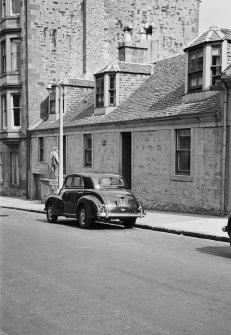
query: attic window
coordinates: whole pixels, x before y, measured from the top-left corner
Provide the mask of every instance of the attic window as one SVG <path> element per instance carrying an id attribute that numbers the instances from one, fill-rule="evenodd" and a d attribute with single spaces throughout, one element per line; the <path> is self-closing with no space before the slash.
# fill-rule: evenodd
<path id="1" fill-rule="evenodd" d="M 104 105 L 104 77 L 102 76 L 96 78 L 96 107 L 103 107 Z"/>
<path id="2" fill-rule="evenodd" d="M 202 89 L 203 77 L 203 49 L 200 49 L 189 53 L 188 60 L 188 89 L 190 92 L 195 91 L 201 90 Z"/>
<path id="3" fill-rule="evenodd" d="M 109 77 L 109 105 L 111 106 L 115 106 L 116 104 L 116 78 L 115 74 L 110 74 Z"/>
<path id="4" fill-rule="evenodd" d="M 217 85 L 220 81 L 221 73 L 221 48 L 220 44 L 219 46 L 215 45 L 217 46 L 212 46 L 211 55 L 211 85 L 213 86 Z"/>

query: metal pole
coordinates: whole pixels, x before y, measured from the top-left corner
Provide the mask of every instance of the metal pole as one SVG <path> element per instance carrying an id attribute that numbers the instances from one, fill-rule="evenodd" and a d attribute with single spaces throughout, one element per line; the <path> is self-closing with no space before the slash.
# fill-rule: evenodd
<path id="1" fill-rule="evenodd" d="M 62 86 L 58 85 L 57 86 L 59 87 L 60 95 L 59 114 L 59 175 L 58 184 L 59 190 L 63 185 L 63 90 Z"/>

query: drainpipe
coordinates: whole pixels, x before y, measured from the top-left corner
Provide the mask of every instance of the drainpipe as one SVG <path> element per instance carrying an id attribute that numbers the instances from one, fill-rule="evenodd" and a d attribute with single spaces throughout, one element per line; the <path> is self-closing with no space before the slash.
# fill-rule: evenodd
<path id="1" fill-rule="evenodd" d="M 29 1 L 25 0 L 25 50 L 26 54 L 25 65 L 25 85 L 26 95 L 25 93 L 26 99 L 26 118 L 27 126 L 26 124 L 27 131 L 27 135 L 26 139 L 27 143 L 26 155 L 27 163 L 26 161 L 27 166 L 26 171 L 26 197 L 28 200 L 30 192 L 29 189 L 30 184 L 29 181 L 30 161 L 30 132 L 28 131 L 29 127 L 29 110 L 28 106 L 29 102 L 28 93 L 29 95 L 28 82 L 28 2 Z"/>
<path id="2" fill-rule="evenodd" d="M 223 111 L 223 141 L 222 160 L 222 190 L 221 209 L 221 214 L 224 214 L 225 212 L 225 200 L 226 186 L 225 188 L 226 182 L 225 180 L 226 176 L 226 159 L 227 139 L 227 100 L 228 90 L 226 84 L 227 83 L 223 83 L 224 91 Z"/>

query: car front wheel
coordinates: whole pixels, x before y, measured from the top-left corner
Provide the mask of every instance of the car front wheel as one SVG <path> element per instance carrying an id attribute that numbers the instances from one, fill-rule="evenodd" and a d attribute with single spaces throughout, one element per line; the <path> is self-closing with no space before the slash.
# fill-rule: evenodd
<path id="1" fill-rule="evenodd" d="M 124 220 L 123 224 L 125 228 L 129 229 L 133 228 L 136 222 L 136 218 L 132 218 Z"/>
<path id="2" fill-rule="evenodd" d="M 93 221 L 90 217 L 89 219 L 89 215 L 86 208 L 83 205 L 79 208 L 78 213 L 78 218 L 79 226 L 84 229 L 89 229 L 92 225 Z"/>
<path id="3" fill-rule="evenodd" d="M 57 222 L 58 216 L 54 214 L 54 212 L 53 208 L 51 204 L 50 203 L 47 207 L 46 213 L 47 219 L 47 220 L 49 223 L 53 223 Z"/>

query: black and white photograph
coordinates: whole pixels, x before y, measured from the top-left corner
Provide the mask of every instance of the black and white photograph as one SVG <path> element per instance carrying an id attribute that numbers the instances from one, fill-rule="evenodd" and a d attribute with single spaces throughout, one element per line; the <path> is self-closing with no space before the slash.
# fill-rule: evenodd
<path id="1" fill-rule="evenodd" d="M 229 335 L 231 331 L 231 0 L 0 0 L 0 335 Z"/>

